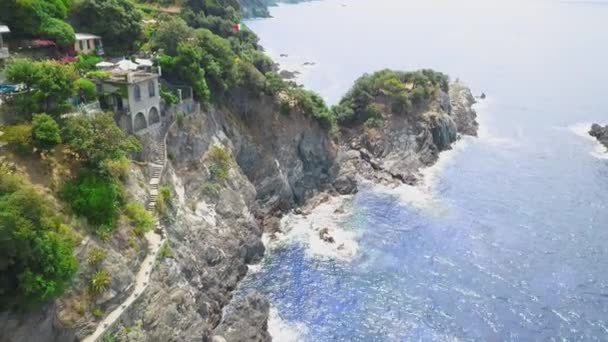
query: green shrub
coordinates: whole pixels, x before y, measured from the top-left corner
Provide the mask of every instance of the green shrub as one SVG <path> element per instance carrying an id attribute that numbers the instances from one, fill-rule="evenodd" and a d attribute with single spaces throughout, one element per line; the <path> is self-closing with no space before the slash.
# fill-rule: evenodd
<path id="1" fill-rule="evenodd" d="M 165 241 L 160 251 L 160 256 L 163 258 L 174 258 L 174 255 L 170 249 L 170 247 L 168 241 Z"/>
<path id="2" fill-rule="evenodd" d="M 74 43 L 75 39 L 75 33 L 71 25 L 62 20 L 54 18 L 45 18 L 42 22 L 39 33 L 44 36 L 55 40 L 57 44 L 63 47 L 69 47 Z"/>
<path id="3" fill-rule="evenodd" d="M 84 169 L 80 173 L 77 179 L 66 182 L 62 192 L 62 197 L 70 206 L 75 213 L 86 218 L 88 222 L 100 228 L 108 229 L 113 228 L 119 215 L 123 199 L 121 186 L 116 181 L 102 176 L 97 173 Z"/>
<path id="4" fill-rule="evenodd" d="M 36 191 L 33 186 L 17 175 L 0 171 L 0 259 L 2 263 L 0 275 L 0 307 L 7 308 L 13 305 L 21 307 L 26 306 L 30 303 L 45 302 L 63 294 L 65 288 L 78 270 L 78 262 L 74 255 L 74 248 L 77 243 L 74 232 L 62 222 L 51 202 Z"/>
<path id="5" fill-rule="evenodd" d="M 179 128 L 182 129 L 184 126 L 184 114 L 182 113 L 178 113 L 176 117 L 176 121 Z"/>
<path id="6" fill-rule="evenodd" d="M 125 181 L 128 177 L 131 167 L 131 161 L 125 157 L 121 157 L 117 159 L 107 159 L 102 162 L 102 169 L 113 178 L 119 180 Z"/>
<path id="7" fill-rule="evenodd" d="M 210 179 L 213 181 L 218 182 L 226 180 L 231 166 L 232 159 L 228 151 L 224 148 L 216 145 L 212 147 L 208 157 L 211 163 L 209 166 L 210 175 Z"/>
<path id="8" fill-rule="evenodd" d="M 100 169 L 104 161 L 110 159 L 116 160 L 125 157 L 130 153 L 140 151 L 142 147 L 138 140 L 132 136 L 128 136 L 117 126 L 111 113 L 104 113 L 93 116 L 79 116 L 68 119 L 64 128 L 63 133 L 64 140 L 74 152 L 85 158 L 89 165 L 97 169 Z"/>
<path id="9" fill-rule="evenodd" d="M 111 73 L 106 71 L 92 70 L 85 74 L 85 77 L 89 79 L 95 79 L 104 80 L 110 77 L 111 75 Z"/>
<path id="10" fill-rule="evenodd" d="M 219 196 L 221 189 L 220 185 L 214 182 L 210 181 L 207 181 L 203 184 L 202 189 L 202 193 L 212 198 L 216 198 Z"/>
<path id="11" fill-rule="evenodd" d="M 108 289 L 111 283 L 112 279 L 111 275 L 105 270 L 102 269 L 97 271 L 92 277 L 89 284 L 89 288 L 92 293 L 96 295 L 102 293 Z"/>
<path id="12" fill-rule="evenodd" d="M 171 199 L 171 189 L 167 186 L 163 186 L 162 188 L 161 186 L 157 199 L 156 208 L 157 212 L 161 215 L 165 215 L 167 207 L 170 203 Z"/>
<path id="13" fill-rule="evenodd" d="M 102 342 L 117 342 L 118 340 L 118 338 L 112 333 L 105 333 L 102 338 Z"/>
<path id="14" fill-rule="evenodd" d="M 23 154 L 32 152 L 32 127 L 29 125 L 14 125 L 12 126 L 6 126 L 3 131 L 3 134 L 0 139 L 8 144 L 10 148 L 17 152 Z"/>
<path id="15" fill-rule="evenodd" d="M 102 310 L 98 308 L 97 307 L 94 311 L 93 309 L 92 315 L 97 319 L 102 318 L 104 314 Z"/>
<path id="16" fill-rule="evenodd" d="M 55 120 L 50 116 L 46 114 L 38 114 L 34 116 L 32 122 L 32 138 L 35 146 L 47 150 L 52 148 L 61 142 L 60 130 L 59 126 Z"/>
<path id="17" fill-rule="evenodd" d="M 161 85 L 160 95 L 166 105 L 170 106 L 178 103 L 180 98 L 163 85 Z"/>
<path id="18" fill-rule="evenodd" d="M 275 72 L 269 72 L 265 74 L 266 85 L 265 86 L 265 90 L 268 95 L 273 95 L 279 93 L 279 92 L 287 89 L 288 87 L 285 81 Z"/>
<path id="19" fill-rule="evenodd" d="M 365 122 L 371 117 L 377 117 L 376 113 L 370 111 L 370 105 L 380 100 L 387 103 L 394 114 L 407 114 L 433 97 L 436 92 L 440 90 L 446 92 L 449 85 L 449 80 L 447 76 L 441 73 L 430 70 L 423 70 L 412 72 L 400 72 L 389 70 L 382 70 L 371 75 L 367 74 L 358 79 L 355 84 L 343 98 L 338 105 L 333 107 L 333 111 L 338 123 L 347 125 Z M 374 119 L 370 122 L 378 121 Z"/>
<path id="20" fill-rule="evenodd" d="M 76 80 L 75 84 L 76 90 L 80 97 L 85 102 L 89 102 L 93 101 L 97 99 L 97 89 L 95 83 L 85 78 L 81 78 Z"/>
<path id="21" fill-rule="evenodd" d="M 87 260 L 89 265 L 95 267 L 99 265 L 104 261 L 107 256 L 107 251 L 104 250 L 100 248 L 94 248 L 89 254 Z"/>
<path id="22" fill-rule="evenodd" d="M 125 207 L 124 214 L 129 218 L 132 225 L 133 225 L 134 231 L 136 235 L 141 236 L 147 232 L 151 231 L 154 227 L 156 222 L 154 217 L 140 204 L 135 202 L 129 202 Z"/>
<path id="23" fill-rule="evenodd" d="M 89 72 L 96 72 L 96 65 L 104 60 L 102 58 L 94 55 L 77 55 L 75 65 L 77 69 L 81 74 L 85 74 Z"/>

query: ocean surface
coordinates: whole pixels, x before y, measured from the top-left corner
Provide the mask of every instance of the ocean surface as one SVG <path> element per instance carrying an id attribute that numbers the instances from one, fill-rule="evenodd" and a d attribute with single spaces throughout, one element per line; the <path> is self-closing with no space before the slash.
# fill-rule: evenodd
<path id="1" fill-rule="evenodd" d="M 271 11 L 273 18 L 252 20 L 245 23 L 260 36 L 263 47 L 286 69 L 299 71 L 298 80 L 319 93 L 330 103 L 335 104 L 361 74 L 385 68 L 404 70 L 433 67 L 467 83 L 476 94 L 486 93 L 488 97 L 477 105 L 481 127 L 479 138 L 463 138 L 452 151 L 443 154 L 439 164 L 426 171 L 425 183 L 415 188 L 405 186 L 391 191 L 367 184 L 355 197 L 334 199 L 305 219 L 289 216 L 284 223 L 289 232 L 278 241 L 267 243 L 271 251 L 259 267 L 254 267 L 239 290 L 239 297 L 255 290 L 266 294 L 273 304 L 269 329 L 276 341 L 608 341 L 608 160 L 599 145 L 585 135 L 592 121 L 608 124 L 608 3 L 599 1 L 357 0 L 326 0 L 274 7 Z M 333 246 L 320 242 L 314 228 L 329 226 L 337 241 Z M 335 207 L 344 207 L 345 213 L 334 213 Z"/>

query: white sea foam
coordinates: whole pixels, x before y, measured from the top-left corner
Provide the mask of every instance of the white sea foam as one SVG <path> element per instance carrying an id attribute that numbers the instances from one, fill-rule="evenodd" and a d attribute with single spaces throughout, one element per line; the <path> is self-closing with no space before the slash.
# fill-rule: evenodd
<path id="1" fill-rule="evenodd" d="M 357 237 L 357 233 L 343 226 L 343 222 L 348 213 L 335 213 L 336 209 L 349 204 L 350 196 L 342 196 L 340 197 L 332 197 L 327 201 L 315 207 L 310 215 L 300 215 L 290 214 L 285 216 L 281 221 L 281 225 L 283 233 L 276 234 L 274 239 L 269 242 L 266 238 L 265 244 L 272 249 L 279 246 L 297 241 L 303 244 L 306 248 L 307 254 L 311 257 L 317 257 L 350 261 L 357 253 L 358 248 Z M 320 229 L 328 228 L 328 233 L 335 241 L 331 243 L 323 240 L 320 235 Z"/>
<path id="2" fill-rule="evenodd" d="M 247 265 L 248 269 L 248 274 L 254 274 L 259 273 L 262 269 L 262 263 L 257 263 L 259 264 Z"/>
<path id="3" fill-rule="evenodd" d="M 372 187 L 375 192 L 386 194 L 397 197 L 400 202 L 439 216 L 446 215 L 448 211 L 436 194 L 436 189 L 440 175 L 453 161 L 455 157 L 467 147 L 469 143 L 476 138 L 468 136 L 464 136 L 452 145 L 452 149 L 442 152 L 435 164 L 422 170 L 421 173 L 422 178 L 420 183 L 414 186 L 405 184 L 393 187 L 362 180 L 360 181 Z"/>
<path id="4" fill-rule="evenodd" d="M 478 133 L 478 140 L 484 143 L 501 147 L 515 147 L 520 145 L 519 139 L 516 140 L 512 138 L 500 137 L 490 132 L 489 127 L 492 127 L 492 125 L 487 123 L 487 116 L 485 115 L 490 107 L 492 107 L 493 99 L 489 95 L 487 98 L 476 103 L 473 107 L 478 115 L 477 120 L 479 124 Z"/>
<path id="5" fill-rule="evenodd" d="M 274 341 L 289 342 L 295 342 L 302 341 L 307 333 L 307 327 L 302 323 L 293 323 L 285 321 L 280 315 L 277 309 L 271 306 L 269 314 L 268 327 L 268 331 Z"/>
<path id="6" fill-rule="evenodd" d="M 593 157 L 601 159 L 608 159 L 608 151 L 606 147 L 602 145 L 599 141 L 590 135 L 589 136 L 589 131 L 592 125 L 592 122 L 581 122 L 568 127 L 569 130 L 575 134 L 585 139 L 590 141 L 592 144 L 592 149 L 590 153 Z"/>

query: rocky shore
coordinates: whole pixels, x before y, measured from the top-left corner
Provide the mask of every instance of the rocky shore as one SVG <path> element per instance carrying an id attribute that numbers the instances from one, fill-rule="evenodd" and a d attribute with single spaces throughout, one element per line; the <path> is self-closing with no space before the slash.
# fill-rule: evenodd
<path id="1" fill-rule="evenodd" d="M 591 126 L 591 128 L 589 132 L 590 135 L 595 138 L 603 145 L 608 149 L 608 125 L 607 125 L 603 127 L 596 123 Z"/>

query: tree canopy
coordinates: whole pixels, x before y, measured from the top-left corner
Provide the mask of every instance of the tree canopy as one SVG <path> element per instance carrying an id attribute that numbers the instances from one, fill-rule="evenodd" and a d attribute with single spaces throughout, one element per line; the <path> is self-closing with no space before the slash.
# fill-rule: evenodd
<path id="1" fill-rule="evenodd" d="M 78 262 L 74 255 L 76 240 L 70 228 L 64 224 L 49 201 L 37 192 L 32 186 L 16 175 L 0 170 L 0 300 L 1 306 L 18 305 L 47 301 L 62 294 L 67 284 L 78 270 Z"/>
<path id="2" fill-rule="evenodd" d="M 19 109 L 29 114 L 37 112 L 52 112 L 67 101 L 75 92 L 75 82 L 78 78 L 78 74 L 72 65 L 64 65 L 54 61 L 33 61 L 26 59 L 18 59 L 9 64 L 6 70 L 6 76 L 9 81 L 15 83 L 24 83 L 30 92 L 25 94 L 19 95 L 21 98 Z"/>
<path id="3" fill-rule="evenodd" d="M 70 9 L 71 0 L 4 0 L 0 2 L 0 21 L 9 25 L 13 33 L 18 35 L 33 36 L 41 35 L 41 36 L 53 39 L 61 46 L 68 46 L 74 43 L 75 37 L 73 28 L 65 21 Z"/>
<path id="4" fill-rule="evenodd" d="M 371 74 L 367 74 L 358 79 L 354 85 L 333 110 L 338 121 L 343 124 L 363 122 L 370 118 L 377 118 L 378 114 L 377 107 L 372 105 L 378 101 L 387 102 L 394 113 L 399 114 L 409 113 L 418 105 L 431 98 L 437 90 L 447 91 L 449 83 L 447 75 L 427 69 L 411 72 L 401 72 L 390 70 L 384 70 Z"/>
<path id="5" fill-rule="evenodd" d="M 44 114 L 40 114 L 34 115 L 32 122 L 32 139 L 35 145 L 40 148 L 45 149 L 49 149 L 60 143 L 61 143 L 60 129 L 58 124 L 50 115 Z"/>
<path id="6" fill-rule="evenodd" d="M 114 160 L 127 156 L 131 152 L 139 151 L 142 147 L 134 137 L 128 137 L 116 124 L 111 113 L 104 113 L 91 116 L 79 116 L 68 119 L 63 130 L 64 141 L 68 144 L 71 149 L 82 157 L 91 166 L 97 168 L 101 168 L 102 162 L 109 159 Z"/>
<path id="7" fill-rule="evenodd" d="M 115 52 L 133 51 L 141 38 L 143 33 L 142 24 L 142 15 L 132 2 L 127 0 L 84 0 L 76 6 L 75 6 L 72 17 L 78 28 L 84 31 L 93 33 L 101 36 L 104 42 L 104 46 Z"/>

